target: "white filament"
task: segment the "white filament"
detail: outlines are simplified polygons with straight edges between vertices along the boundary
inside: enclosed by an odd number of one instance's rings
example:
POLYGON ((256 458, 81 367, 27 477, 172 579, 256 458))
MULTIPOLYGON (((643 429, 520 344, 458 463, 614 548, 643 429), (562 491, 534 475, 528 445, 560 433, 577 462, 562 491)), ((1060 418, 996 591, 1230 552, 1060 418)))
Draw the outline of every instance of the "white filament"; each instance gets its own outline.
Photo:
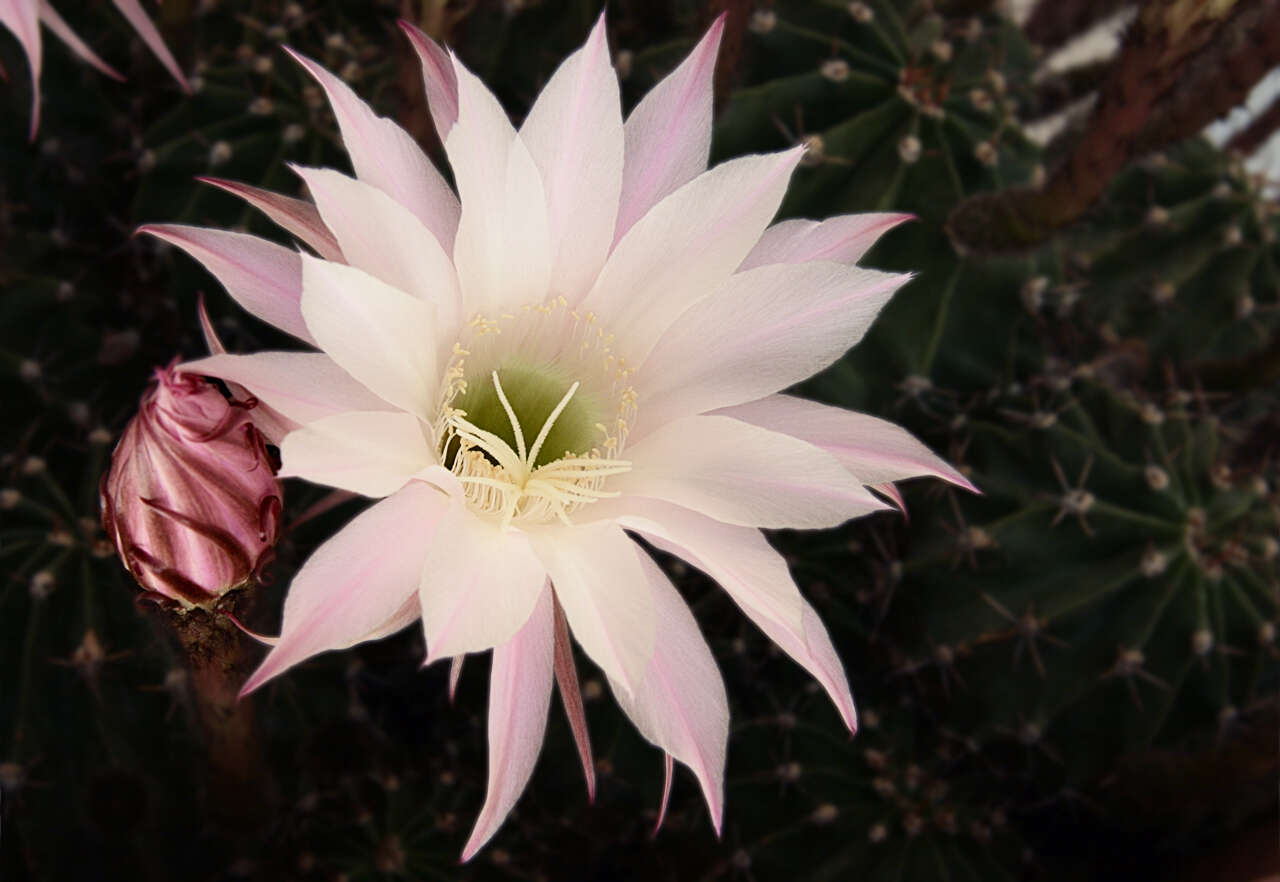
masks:
POLYGON ((448 407, 444 408, 440 450, 444 452, 455 437, 460 445, 451 466, 473 508, 499 516, 504 528, 514 519, 543 521, 553 517, 569 525, 569 513, 583 505, 619 494, 601 489, 604 478, 631 470, 631 462, 603 457, 595 448, 586 455, 569 454, 541 466, 534 465, 549 434, 580 387, 580 383, 574 383, 544 421, 531 448, 527 450, 522 426, 502 387, 497 371, 490 373, 498 396, 515 435, 516 450, 498 436, 471 423, 463 411, 448 407))

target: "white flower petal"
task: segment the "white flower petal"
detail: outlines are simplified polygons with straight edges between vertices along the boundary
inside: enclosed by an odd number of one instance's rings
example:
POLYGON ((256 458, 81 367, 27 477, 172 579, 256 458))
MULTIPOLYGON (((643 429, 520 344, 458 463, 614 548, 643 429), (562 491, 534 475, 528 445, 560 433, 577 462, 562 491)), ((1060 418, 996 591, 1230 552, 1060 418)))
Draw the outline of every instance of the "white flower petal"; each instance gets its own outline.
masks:
POLYGON ((723 818, 723 786, 729 718, 727 699, 719 670, 689 608, 661 569, 644 553, 640 561, 647 575, 655 609, 655 640, 653 653, 643 679, 634 695, 615 687, 615 698, 644 737, 689 767, 700 783, 718 836, 723 818))
POLYGON ((397 412, 348 412, 322 418, 288 434, 281 444, 281 477, 295 477, 372 497, 382 497, 395 492, 423 470, 435 464, 434 452, 424 434, 423 424, 412 414, 397 412))
POLYGON ((468 861, 498 830, 528 783, 542 745, 553 682, 553 624, 551 590, 543 590, 532 615, 512 640, 494 650, 491 670, 488 724, 489 772, 485 803, 462 854, 462 861, 468 861))
POLYGON ((281 637, 241 691, 244 696, 302 660, 325 651, 345 648, 385 631, 415 592, 435 522, 448 506, 448 497, 429 484, 415 482, 360 514, 341 531, 317 549, 294 578, 285 601, 281 637))
POLYGON ((174 224, 149 224, 139 228, 137 232, 148 234, 181 248, 203 265, 241 306, 258 318, 308 343, 315 342, 303 319, 300 307, 302 285, 300 257, 297 252, 246 234, 174 224))
POLYGON ((447 252, 452 248, 459 217, 459 203, 453 192, 413 139, 393 121, 378 116, 341 80, 310 59, 286 47, 286 51, 305 68, 326 92, 341 132, 342 138, 358 178, 382 190, 411 211, 430 230, 447 252))
POLYGON ((459 115, 444 141, 463 207, 453 254, 468 318, 472 311, 496 312, 526 303, 541 302, 547 294, 550 277, 550 245, 545 197, 537 166, 497 100, 455 57, 454 68, 458 84, 459 115))
POLYGON ((665 197, 706 170, 710 150, 713 103, 713 73, 726 17, 721 14, 685 60, 645 96, 630 114, 625 125, 625 155, 624 176, 614 241, 619 241, 635 222, 665 197))
POLYGON ((113 0, 114 5, 118 8, 148 48, 159 60, 179 84, 184 92, 189 92, 190 88, 179 65, 168 49, 159 32, 137 0, 113 0))
POLYGON ((365 636, 362 642, 375 640, 390 636, 404 629, 418 620, 420 615, 420 608, 416 594, 411 594, 402 604, 400 608, 386 621, 365 636))
POLYGON ((546 197, 551 256, 551 290, 575 302, 583 296, 599 272, 613 243, 613 229, 623 177, 624 138, 617 79, 610 65, 605 21, 602 13, 585 46, 565 60, 542 91, 519 132, 539 171, 546 197))
POLYGON ((972 492, 978 492, 970 481, 900 426, 872 416, 812 402, 786 395, 774 395, 759 400, 719 410, 715 413, 802 439, 834 455, 856 479, 866 485, 882 484, 920 476, 935 476, 972 492))
POLYGON ((379 189, 331 170, 292 166, 307 185, 321 217, 336 239, 346 263, 364 271, 397 289, 432 304, 436 311, 439 333, 448 333, 460 318, 460 294, 452 262, 432 233, 407 209, 379 189))
POLYGON ((760 398, 800 382, 828 366, 859 341, 883 305, 910 276, 890 274, 832 263, 775 264, 738 273, 720 290, 689 308, 661 339, 637 375, 642 386, 634 435, 640 437, 670 420, 760 398))
POLYGON ((803 152, 798 148, 783 153, 744 157, 721 164, 679 188, 643 216, 618 243, 579 309, 596 313, 602 326, 618 336, 620 352, 634 365, 643 361, 656 341, 686 309, 722 285, 754 245, 779 206, 791 174, 803 152))
POLYGON ((763 632, 821 683, 849 728, 856 729, 856 713, 845 673, 820 619, 800 594, 782 557, 771 548, 759 530, 727 525, 668 503, 639 499, 604 500, 588 510, 592 517, 606 518, 637 532, 661 550, 680 556, 715 580, 735 601, 763 632))
POLYGON ((546 567, 573 634, 590 657, 624 690, 634 692, 641 681, 654 649, 655 625, 653 604, 640 558, 643 553, 618 527, 607 522, 570 527, 552 527, 528 531, 532 548, 546 567))
POLYGON ((833 456, 804 441, 722 416, 691 416, 667 424, 627 448, 626 455, 633 465, 632 471, 612 478, 608 488, 629 495, 665 500, 731 524, 772 528, 821 528, 834 526, 858 516, 889 507, 863 487, 833 456))
MULTIPOLYGON (((119 81, 123 81, 124 77, 99 57, 70 27, 66 22, 48 2, 38 2, 38 8, 38 19, 77 55, 103 74, 119 81)), ((0 9, 4 6, 4 1, 0 0, 0 9)), ((33 81, 33 87, 38 87, 38 83, 33 81)))
POLYGON ((323 353, 285 352, 268 352, 243 355, 220 354, 180 365, 178 370, 217 378, 242 386, 260 402, 300 425, 342 412, 390 410, 391 406, 356 381, 323 353))
POLYGON ((24 52, 31 75, 31 105, 29 131, 29 138, 34 142, 40 119, 40 93, 39 89, 42 67, 42 43, 39 29, 37 4, 26 0, 0 0, 0 23, 17 38, 24 52))
POLYGON ((768 228, 741 266, 739 271, 765 265, 783 263, 792 264, 813 261, 829 261, 852 265, 858 262, 885 232, 912 218, 911 214, 893 213, 866 213, 833 217, 822 221, 798 219, 783 221, 768 228))
POLYGON ((425 419, 430 416, 438 392, 434 318, 432 306, 355 268, 302 255, 302 314, 318 345, 345 371, 387 402, 425 419))
POLYGON ((473 515, 463 500, 455 498, 447 515, 441 521, 427 555, 420 587, 420 604, 428 654, 426 665, 442 658, 481 651, 507 643, 526 622, 547 581, 546 569, 531 549, 527 537, 521 533, 500 528, 497 523, 473 515))

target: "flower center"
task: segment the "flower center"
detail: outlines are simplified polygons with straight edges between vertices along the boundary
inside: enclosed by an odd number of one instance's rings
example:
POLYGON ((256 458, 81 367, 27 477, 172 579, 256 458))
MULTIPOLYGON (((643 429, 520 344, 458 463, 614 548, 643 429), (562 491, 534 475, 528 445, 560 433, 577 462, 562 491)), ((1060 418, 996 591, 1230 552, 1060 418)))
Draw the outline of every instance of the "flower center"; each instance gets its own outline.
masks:
POLYGON ((452 403, 474 426, 496 435, 512 450, 518 450, 522 443, 534 441, 530 432, 538 433, 548 426, 544 440, 536 452, 529 447, 530 466, 542 466, 563 455, 596 446, 598 432, 594 426, 601 421, 598 408, 571 378, 558 376, 558 371, 515 364, 506 364, 486 377, 468 383, 465 390, 452 403))
POLYGON ((497 517, 504 526, 513 521, 544 522, 554 518, 569 524, 568 514, 585 505, 617 494, 602 488, 607 477, 628 471, 631 463, 618 458, 635 408, 635 393, 628 381, 631 372, 611 349, 612 338, 596 328, 593 316, 577 314, 562 298, 547 303, 528 306, 494 319, 479 314, 469 322, 462 338, 454 347, 435 424, 435 438, 442 462, 458 479, 473 510, 497 517))

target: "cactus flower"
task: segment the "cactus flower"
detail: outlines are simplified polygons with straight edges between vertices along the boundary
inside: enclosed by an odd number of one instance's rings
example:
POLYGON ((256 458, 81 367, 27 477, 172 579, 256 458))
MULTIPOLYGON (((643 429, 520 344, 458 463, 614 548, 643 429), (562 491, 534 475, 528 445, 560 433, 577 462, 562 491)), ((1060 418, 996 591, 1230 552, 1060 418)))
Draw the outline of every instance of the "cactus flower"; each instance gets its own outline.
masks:
POLYGON ((288 590, 279 639, 243 689, 249 693, 309 657, 383 635, 420 619, 430 663, 491 650, 488 789, 463 857, 469 859, 498 829, 530 777, 542 741, 559 648, 558 619, 606 675, 619 704, 646 738, 672 758, 692 769, 719 831, 729 714, 723 683, 689 607, 632 533, 709 573, 760 628, 825 687, 849 730, 856 726, 853 698, 832 640, 759 528, 826 528, 889 506, 894 480, 929 474, 968 488, 965 478, 900 428, 883 420, 778 394, 841 358, 907 277, 860 268, 855 261, 903 216, 876 214, 771 224, 803 150, 745 156, 708 169, 713 69, 724 20, 624 120, 602 18, 583 47, 561 64, 517 130, 487 88, 457 59, 406 24, 421 61, 430 109, 452 167, 457 195, 400 126, 373 113, 342 81, 308 59, 295 56, 327 93, 356 174, 296 166, 313 202, 222 181, 312 248, 304 254, 242 234, 167 224, 143 228, 199 259, 246 309, 315 348, 311 351, 215 355, 183 368, 241 385, 289 422, 281 440, 283 473, 377 500, 307 560, 288 590))
POLYGON ((177 372, 172 366, 156 370, 154 382, 113 452, 110 469, 102 481, 100 502, 104 527, 129 572, 155 599, 188 608, 209 605, 227 592, 252 582, 272 557, 279 530, 282 494, 262 437, 250 420, 246 405, 226 399, 214 385, 194 374, 177 372))
MULTIPOLYGON (((81 40, 47 0, 0 0, 0 23, 17 38, 26 56, 32 79, 32 104, 30 126, 30 135, 34 139, 39 124, 40 110, 39 84, 42 68, 42 43, 39 27, 41 22, 59 38, 79 57, 104 74, 116 80, 124 79, 118 72, 108 65, 85 43, 81 40)), ((179 66, 138 0, 113 0, 115 5, 146 44, 185 91, 189 91, 189 86, 179 66)))

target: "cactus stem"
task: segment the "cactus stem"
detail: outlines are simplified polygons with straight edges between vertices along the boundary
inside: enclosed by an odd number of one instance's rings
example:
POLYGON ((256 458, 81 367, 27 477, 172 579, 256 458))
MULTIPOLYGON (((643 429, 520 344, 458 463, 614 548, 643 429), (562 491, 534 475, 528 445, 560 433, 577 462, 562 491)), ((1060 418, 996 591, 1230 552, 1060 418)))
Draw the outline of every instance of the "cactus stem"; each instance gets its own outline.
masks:
POLYGON ((253 600, 250 592, 236 590, 221 597, 212 610, 156 607, 155 621, 178 642, 185 658, 195 719, 202 732, 205 751, 204 777, 209 811, 228 829, 249 835, 271 816, 274 793, 258 730, 253 700, 239 701, 239 691, 253 664, 249 643, 224 612, 245 618, 253 600))

